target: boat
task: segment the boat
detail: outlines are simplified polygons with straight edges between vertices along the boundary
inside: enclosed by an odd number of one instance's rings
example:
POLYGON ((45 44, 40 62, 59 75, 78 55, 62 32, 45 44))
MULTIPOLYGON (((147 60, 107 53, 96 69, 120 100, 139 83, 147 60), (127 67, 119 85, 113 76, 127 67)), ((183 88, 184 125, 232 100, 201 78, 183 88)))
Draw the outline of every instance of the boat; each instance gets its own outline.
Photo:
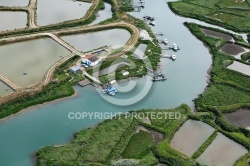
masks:
POLYGON ((149 16, 145 16, 142 18, 149 20, 150 21, 154 21, 155 20, 154 17, 149 16))
POLYGON ((152 81, 162 81, 167 79, 167 78, 164 74, 160 73, 158 73, 154 75, 152 81))
POLYGON ((174 60, 176 59, 176 55, 171 55, 171 59, 174 60))
POLYGON ((116 95, 118 91, 117 90, 115 87, 111 86, 107 86, 107 88, 103 89, 103 93, 105 93, 111 96, 112 96, 116 95))
POLYGON ((155 22, 153 21, 152 20, 149 24, 153 26, 155 26, 155 22))
POLYGON ((166 39, 165 39, 161 42, 166 45, 168 44, 168 40, 166 39))
POLYGON ((180 48, 176 45, 178 44, 173 43, 172 49, 175 51, 180 50, 180 48))

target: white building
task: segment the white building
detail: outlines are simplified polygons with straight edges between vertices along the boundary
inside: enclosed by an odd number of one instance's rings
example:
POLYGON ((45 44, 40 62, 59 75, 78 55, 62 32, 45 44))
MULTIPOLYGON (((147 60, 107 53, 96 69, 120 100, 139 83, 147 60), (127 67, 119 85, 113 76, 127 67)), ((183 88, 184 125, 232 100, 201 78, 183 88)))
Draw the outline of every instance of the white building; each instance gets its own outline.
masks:
POLYGON ((94 66, 100 62, 100 58, 97 56, 92 54, 88 54, 90 55, 87 55, 83 58, 82 59, 81 63, 89 66, 94 66))

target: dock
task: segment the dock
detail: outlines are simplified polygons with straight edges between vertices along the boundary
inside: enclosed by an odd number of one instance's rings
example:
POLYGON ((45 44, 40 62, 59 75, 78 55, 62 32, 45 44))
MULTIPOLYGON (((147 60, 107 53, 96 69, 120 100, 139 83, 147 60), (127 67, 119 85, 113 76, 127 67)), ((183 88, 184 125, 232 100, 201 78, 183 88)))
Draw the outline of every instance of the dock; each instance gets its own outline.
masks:
POLYGON ((102 86, 103 85, 100 80, 96 78, 93 76, 92 76, 85 71, 84 74, 86 77, 87 78, 93 82, 89 82, 96 85, 101 85, 102 86))
POLYGON ((87 79, 85 79, 79 82, 78 83, 79 86, 84 87, 88 85, 92 85, 92 83, 87 79))
POLYGON ((171 55, 161 54, 159 55, 163 58, 171 58, 172 56, 171 55))
POLYGON ((175 51, 180 50, 180 49, 177 45, 177 50, 173 49, 175 48, 171 46, 172 47, 160 48, 163 50, 170 50, 171 49, 175 51))
POLYGON ((164 35, 162 32, 154 32, 155 35, 165 36, 164 35))
POLYGON ((162 48, 161 46, 162 51, 163 50, 170 50, 172 48, 168 47, 162 48))
POLYGON ((177 59, 176 58, 176 55, 171 55, 161 54, 159 55, 163 58, 169 58, 173 60, 177 59))

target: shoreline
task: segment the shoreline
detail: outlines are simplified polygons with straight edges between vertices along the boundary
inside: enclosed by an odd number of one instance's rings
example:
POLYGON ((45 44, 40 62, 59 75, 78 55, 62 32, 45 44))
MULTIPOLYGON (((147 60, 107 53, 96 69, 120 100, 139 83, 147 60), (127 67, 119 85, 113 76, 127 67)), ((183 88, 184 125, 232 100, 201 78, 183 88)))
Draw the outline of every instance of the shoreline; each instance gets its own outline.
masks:
POLYGON ((12 114, 8 116, 1 119, 0 120, 0 125, 1 125, 8 120, 9 120, 14 117, 18 116, 24 113, 32 110, 33 109, 37 109, 47 105, 60 102, 65 100, 74 98, 78 96, 78 93, 76 89, 75 90, 75 86, 73 86, 74 92, 74 94, 66 97, 60 98, 50 101, 45 102, 37 105, 30 106, 19 111, 15 114, 12 114))
MULTIPOLYGON (((74 94, 70 96, 65 97, 56 99, 51 101, 46 102, 36 105, 30 106, 21 110, 15 114, 12 114, 8 116, 1 119, 0 120, 0 125, 6 121, 16 116, 18 116, 24 113, 32 110, 33 109, 37 109, 45 106, 51 104, 53 104, 63 101, 74 98, 78 96, 78 92, 75 87, 77 86, 73 86, 74 92, 74 94)), ((124 83, 129 81, 132 80, 140 78, 141 77, 128 77, 130 78, 119 80, 118 79, 117 83, 124 83)))

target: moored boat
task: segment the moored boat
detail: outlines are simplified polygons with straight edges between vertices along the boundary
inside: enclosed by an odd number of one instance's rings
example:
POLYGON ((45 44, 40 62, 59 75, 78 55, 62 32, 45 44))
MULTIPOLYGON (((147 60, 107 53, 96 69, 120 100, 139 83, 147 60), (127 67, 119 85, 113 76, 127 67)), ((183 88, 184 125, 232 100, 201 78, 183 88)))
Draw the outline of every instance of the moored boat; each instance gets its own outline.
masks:
POLYGON ((164 74, 160 73, 158 73, 154 75, 152 81, 162 81, 167 79, 167 78, 164 74))

